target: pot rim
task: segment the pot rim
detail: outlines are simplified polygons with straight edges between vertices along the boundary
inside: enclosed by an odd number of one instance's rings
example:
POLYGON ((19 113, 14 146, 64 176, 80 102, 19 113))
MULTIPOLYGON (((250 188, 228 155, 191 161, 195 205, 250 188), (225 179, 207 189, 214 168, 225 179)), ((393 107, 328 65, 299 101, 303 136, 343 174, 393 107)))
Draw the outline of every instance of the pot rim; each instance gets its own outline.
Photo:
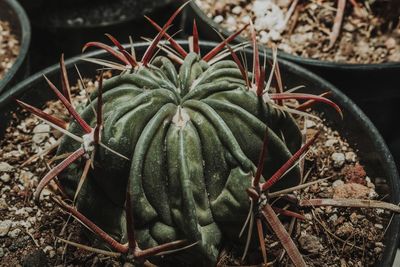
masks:
POLYGON ((5 0, 5 6, 13 10, 16 15, 17 20, 20 24, 21 30, 21 35, 19 40, 20 44, 20 48, 19 53, 15 61, 10 69, 5 73, 4 77, 0 81, 0 95, 3 91, 6 86, 14 77, 24 62, 27 56, 31 39, 31 28, 29 20, 25 11, 19 3, 15 0, 5 0))
MULTIPOLYGON (((69 31, 84 30, 94 30, 100 28, 115 27, 138 20, 143 18, 141 16, 137 16, 134 15, 130 16, 126 16, 125 18, 121 19, 117 19, 103 23, 94 23, 79 25, 70 25, 63 23, 58 24, 50 27, 43 26, 43 23, 37 24, 38 27, 41 28, 45 29, 50 28, 48 29, 53 28, 57 30, 69 31)), ((160 10, 165 6, 172 3, 171 2, 170 0, 163 0, 165 1, 161 4, 155 4, 154 6, 143 9, 147 12, 144 13, 147 14, 155 10, 160 10)), ((97 1, 92 1, 93 3, 91 4, 95 5, 97 1)), ((107 6, 106 2, 104 6, 107 6)), ((117 0, 120 1, 122 0, 117 0)))
MULTIPOLYGON (((347 63, 331 61, 308 58, 294 55, 279 50, 278 57, 301 64, 323 68, 330 69, 353 70, 365 70, 370 71, 386 69, 392 69, 396 70, 400 69, 400 62, 394 62, 374 63, 370 64, 360 63, 347 63)), ((194 1, 190 1, 189 5, 196 15, 207 24, 217 31, 223 34, 224 37, 230 36, 233 33, 228 31, 215 22, 205 14, 205 13, 194 1)), ((238 35, 234 40, 239 43, 247 42, 248 40, 238 35)), ((259 45, 260 47, 267 48, 267 51, 271 49, 264 45, 259 45)))
MULTIPOLYGON (((341 105, 346 107, 349 113, 356 114, 362 126, 361 131, 365 131, 371 141, 371 145, 375 148, 381 157, 385 159, 380 161, 383 170, 386 170, 387 176, 386 178, 391 186, 393 203, 400 203, 400 180, 396 165, 392 156, 383 138, 370 120, 358 106, 342 92, 333 85, 322 78, 302 67, 292 62, 283 59, 279 59, 280 65, 285 67, 293 72, 301 73, 301 76, 313 81, 322 88, 326 88, 330 90, 341 105)), ((30 76, 13 87, 4 94, 0 95, 0 110, 16 98, 24 93, 28 90, 31 83, 43 78, 43 75, 50 76, 59 71, 59 65, 55 64, 30 76)), ((384 256, 381 262, 381 266, 386 266, 391 267, 394 261, 400 236, 400 231, 392 231, 390 234, 386 232, 385 244, 389 244, 392 246, 386 246, 384 252, 384 256)), ((75 64, 83 58, 94 57, 107 53, 101 50, 91 52, 73 57, 65 61, 67 69, 75 64)), ((394 214, 391 224, 391 229, 400 229, 400 214, 394 214)), ((199 46, 211 48, 216 46, 216 42, 202 41, 199 46)), ((148 47, 147 41, 134 44, 134 47, 148 47)), ((188 41, 184 40, 177 40, 178 43, 186 47, 188 46, 188 41)), ((245 49, 246 53, 252 53, 251 49, 245 49)), ((131 44, 123 44, 124 47, 129 48, 131 44)))

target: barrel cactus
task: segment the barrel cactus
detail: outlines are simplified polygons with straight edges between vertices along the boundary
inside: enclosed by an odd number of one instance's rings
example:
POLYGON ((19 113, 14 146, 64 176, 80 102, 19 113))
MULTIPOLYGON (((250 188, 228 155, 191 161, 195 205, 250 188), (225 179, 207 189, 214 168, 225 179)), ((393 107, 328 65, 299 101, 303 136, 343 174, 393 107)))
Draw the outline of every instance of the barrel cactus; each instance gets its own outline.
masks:
MULTIPOLYGON (((21 105, 46 121, 65 134, 56 154, 69 156, 47 174, 39 184, 36 193, 36 199, 44 187, 57 176, 67 196, 74 201, 72 207, 57 197, 56 201, 95 233, 112 248, 123 253, 133 252, 136 259, 142 259, 185 244, 194 245, 179 254, 179 262, 209 266, 215 263, 223 241, 245 245, 238 235, 249 214, 258 213, 262 203, 268 203, 268 192, 297 185, 300 181, 300 170, 294 163, 316 138, 302 146, 302 136, 296 122, 290 114, 272 101, 273 95, 266 92, 265 67, 260 67, 255 37, 253 41, 254 59, 253 73, 247 73, 234 51, 228 44, 239 32, 224 40, 205 56, 201 57, 195 23, 190 53, 186 51, 165 32, 180 8, 162 28, 150 20, 159 31, 140 61, 109 35, 117 50, 101 43, 89 43, 86 47, 95 46, 106 50, 124 64, 120 64, 103 61, 93 61, 120 69, 124 72, 103 82, 101 77, 98 88, 86 105, 74 108, 71 101, 66 69, 62 59, 61 66, 63 94, 48 80, 50 86, 75 120, 68 125, 64 122, 20 101, 21 105), (169 41, 176 54, 168 52, 169 56, 154 56, 157 47, 166 48, 158 42, 164 37, 169 41), (225 46, 234 60, 218 60, 219 53, 225 46), (285 174, 285 180, 279 179, 285 174)), ((291 242, 285 242, 284 246, 296 266, 304 266, 291 242)), ((283 232, 275 218, 267 210, 265 215, 274 232, 283 232)), ((275 99, 297 98, 304 99, 304 94, 275 94, 275 99)), ((329 101, 322 97, 315 97, 315 101, 329 101)))
MULTIPOLYGON (((77 207, 104 230, 119 238, 124 235, 124 211, 125 193, 127 189, 132 197, 131 205, 135 222, 135 230, 139 246, 146 248, 178 239, 186 239, 200 242, 199 248, 209 260, 215 261, 218 253, 218 247, 223 237, 236 237, 248 213, 249 203, 246 191, 256 170, 256 165, 266 127, 268 127, 269 151, 264 163, 263 177, 270 177, 299 148, 301 137, 299 130, 292 117, 264 102, 253 92, 248 90, 234 61, 224 60, 210 66, 195 53, 189 53, 181 66, 178 74, 174 65, 168 58, 161 56, 154 60, 151 67, 128 73, 109 79, 104 84, 103 104, 104 121, 101 140, 108 147, 127 157, 129 161, 103 148, 99 149, 95 159, 96 166, 77 197, 77 207)), ((81 163, 75 162, 60 177, 69 194, 73 196, 82 173, 81 163)), ((65 137, 57 153, 62 154, 76 151, 82 145, 71 138, 65 137)), ((277 189, 297 184, 299 180, 298 169, 293 169, 284 184, 276 184, 277 189)), ((80 116, 91 125, 97 124, 90 104, 82 109, 80 116)), ((78 124, 74 122, 68 130, 77 136, 83 134, 78 124)), ((96 105, 98 99, 94 95, 91 104, 96 105)))

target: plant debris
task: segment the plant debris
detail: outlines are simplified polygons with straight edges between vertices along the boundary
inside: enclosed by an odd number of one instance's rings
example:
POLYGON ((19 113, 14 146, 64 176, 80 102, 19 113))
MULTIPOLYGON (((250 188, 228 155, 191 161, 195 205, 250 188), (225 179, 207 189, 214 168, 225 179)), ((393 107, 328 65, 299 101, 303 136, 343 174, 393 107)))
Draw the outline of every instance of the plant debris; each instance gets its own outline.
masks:
POLYGON ((19 53, 20 47, 19 42, 16 36, 12 34, 12 30, 9 22, 0 20, 0 80, 4 78, 5 73, 11 68, 15 61, 19 53))
MULTIPOLYGON (((337 12, 337 1, 305 0, 224 0, 220 1, 206 0, 196 0, 196 4, 211 18, 222 27, 231 32, 236 31, 252 20, 257 33, 259 42, 269 47, 274 44, 281 50, 287 53, 307 58, 338 62, 368 64, 400 61, 400 24, 398 19, 388 20, 385 12, 381 12, 385 1, 375 1, 378 3, 371 4, 367 1, 357 1, 355 6, 348 0, 343 13, 337 12), (344 19, 338 18, 337 14, 342 14, 344 19)), ((251 35, 250 30, 245 30, 242 35, 247 38, 251 35)))

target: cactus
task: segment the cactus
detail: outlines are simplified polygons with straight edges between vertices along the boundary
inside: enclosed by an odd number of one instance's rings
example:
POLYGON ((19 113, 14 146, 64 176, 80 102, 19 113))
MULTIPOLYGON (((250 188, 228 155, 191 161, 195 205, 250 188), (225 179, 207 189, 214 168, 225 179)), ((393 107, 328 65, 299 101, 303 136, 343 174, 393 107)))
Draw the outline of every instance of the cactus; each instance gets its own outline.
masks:
MULTIPOLYGON (((177 260, 187 264, 208 265, 215 264, 222 241, 244 245, 245 255, 250 243, 253 221, 257 223, 257 231, 265 264, 266 256, 261 218, 265 219, 280 240, 295 266, 305 266, 304 260, 275 213, 302 219, 300 214, 270 206, 270 201, 275 191, 294 187, 300 183, 301 177, 297 162, 316 139, 316 135, 302 145, 302 135, 288 108, 282 104, 285 99, 309 100, 297 107, 297 112, 301 112, 316 102, 323 102, 332 106, 341 114, 338 106, 323 95, 319 96, 297 93, 284 93, 275 51, 271 74, 266 82, 266 69, 260 63, 254 31, 252 39, 253 53, 253 71, 249 73, 237 56, 235 47, 231 48, 228 43, 245 28, 224 40, 202 58, 195 22, 190 53, 172 39, 167 30, 182 6, 162 28, 149 18, 149 22, 159 31, 139 62, 134 53, 129 53, 113 36, 107 35, 117 49, 101 43, 92 42, 84 46, 104 49, 123 63, 92 59, 87 60, 120 70, 121 74, 104 82, 101 73, 98 88, 85 106, 73 107, 69 90, 69 83, 63 57, 60 62, 62 93, 47 79, 49 85, 74 119, 69 125, 65 122, 19 100, 22 106, 65 134, 56 154, 69 155, 42 179, 35 193, 36 200, 45 186, 54 179, 58 179, 67 198, 73 199, 71 206, 59 197, 53 197, 57 203, 81 222, 110 247, 120 253, 131 253, 139 263, 152 256, 184 249, 177 260), (278 86, 276 93, 269 91, 273 73, 276 77, 278 86), (154 56, 157 47, 167 52, 167 56, 154 56), (238 238, 248 224, 248 239, 238 238), (159 41, 165 37, 170 44, 168 49, 159 41), (229 54, 233 60, 221 59, 229 54)), ((333 204, 329 201, 312 200, 300 202, 300 206, 333 204)))
MULTIPOLYGON (((220 61, 211 66, 201 59, 198 54, 191 52, 186 57, 178 73, 170 60, 163 56, 155 58, 150 68, 140 68, 133 73, 128 73, 112 78, 103 84, 103 105, 104 121, 101 139, 106 146, 126 156, 128 161, 103 148, 99 149, 94 161, 99 164, 80 191, 77 200, 77 207, 107 232, 121 237, 124 222, 123 211, 126 189, 132 197, 132 207, 138 244, 145 248, 182 238, 201 242, 199 246, 204 256, 215 261, 222 236, 233 237, 237 235, 249 209, 249 203, 245 189, 250 186, 252 177, 256 170, 256 165, 266 127, 268 127, 269 153, 264 162, 263 177, 270 177, 301 145, 300 132, 292 116, 267 104, 252 91, 247 90, 239 69, 233 61, 227 60, 220 61)), ((74 195, 82 170, 78 163, 73 165, 59 177, 70 195, 74 195)), ((295 169, 289 173, 287 181, 276 183, 276 190, 296 185, 300 182, 299 170, 295 169)), ((57 154, 69 153, 79 149, 80 144, 67 137, 62 142, 57 154)), ((79 115, 92 126, 97 122, 91 105, 87 105, 79 115)), ((77 123, 69 126, 69 131, 76 135, 83 134, 77 123)), ((94 95, 91 102, 95 106, 98 99, 94 95)))

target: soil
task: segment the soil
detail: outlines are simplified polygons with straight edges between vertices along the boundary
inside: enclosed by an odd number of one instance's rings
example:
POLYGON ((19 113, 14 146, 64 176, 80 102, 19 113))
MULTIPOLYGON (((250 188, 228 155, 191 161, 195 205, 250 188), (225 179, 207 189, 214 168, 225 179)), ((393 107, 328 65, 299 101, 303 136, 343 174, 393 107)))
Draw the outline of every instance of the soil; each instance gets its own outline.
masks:
MULTIPOLYGON (((289 12, 292 0, 224 0, 220 1, 206 0, 196 0, 196 4, 211 18, 217 23, 230 32, 235 32, 249 22, 253 21, 259 42, 270 47, 274 44, 282 51, 290 54, 307 58, 338 62, 367 64, 400 61, 400 31, 399 14, 392 20, 388 19, 388 13, 384 6, 384 1, 378 1, 370 6, 369 1, 347 1, 340 33, 333 47, 329 47, 329 37, 334 23, 338 1, 306 0, 299 0, 293 12, 289 12), (352 2, 356 2, 358 6, 356 9, 352 2)), ((246 39, 251 35, 249 26, 242 34, 246 39)))
MULTIPOLYGON (((52 130, 32 115, 19 109, 14 115, 0 145, 0 266, 133 266, 126 257, 114 258, 85 251, 59 241, 59 237, 83 244, 90 245, 83 232, 83 228, 78 222, 73 220, 50 200, 50 194, 58 190, 56 184, 52 184, 44 191, 39 207, 32 201, 32 193, 35 189, 39 180, 47 172, 46 161, 50 166, 55 153, 55 145, 61 136, 59 132, 52 130), (46 150, 52 150, 47 155, 42 154, 46 150)), ((390 214, 385 211, 368 209, 320 207, 313 209, 304 209, 302 213, 307 220, 302 221, 296 220, 291 228, 286 218, 285 225, 289 230, 309 266, 371 266, 381 257, 384 249, 383 240, 386 229, 390 221, 390 214)), ((316 197, 321 198, 348 198, 381 199, 385 197, 381 192, 389 192, 382 178, 369 177, 360 162, 359 156, 343 138, 320 119, 310 118, 305 120, 298 118, 299 123, 305 130, 307 135, 311 136, 320 128, 322 133, 305 158, 303 182, 329 177, 329 179, 301 190, 293 192, 293 196, 300 199, 316 197)), ((250 252, 247 262, 240 262, 240 251, 231 246, 222 249, 219 266, 261 263, 258 250, 250 252)), ((269 260, 273 266, 285 266, 289 259, 282 255, 282 248, 276 237, 267 233, 265 240, 269 260)), ((59 101, 48 101, 44 107, 45 112, 67 119, 67 114, 59 101)), ((79 82, 73 89, 74 105, 85 102, 87 97, 79 82)), ((85 79, 89 92, 95 89, 95 83, 85 79)))
POLYGON ((20 45, 18 40, 16 36, 12 34, 12 30, 9 22, 0 20, 0 80, 4 78, 5 73, 11 68, 15 61, 19 53, 20 45))
MULTIPOLYGON (((378 209, 343 208, 329 207, 318 207, 313 209, 304 209, 301 213, 307 220, 296 220, 292 222, 286 219, 285 226, 292 235, 293 239, 300 250, 308 266, 318 267, 323 266, 373 266, 382 256, 384 248, 384 236, 391 217, 389 212, 378 209)), ((382 178, 372 178, 368 176, 364 168, 360 163, 360 158, 357 152, 342 138, 338 132, 331 128, 322 120, 311 118, 301 120, 297 118, 300 125, 304 127, 309 138, 319 130, 323 131, 308 153, 304 162, 303 183, 328 178, 327 180, 293 192, 293 197, 298 199, 325 198, 383 199, 387 196, 384 192, 389 191, 385 182, 382 178)), ((267 233, 265 239, 268 262, 275 266, 292 266, 289 259, 282 255, 282 246, 275 235, 267 233)), ((245 263, 240 260, 242 251, 232 247, 226 247, 221 261, 222 265, 241 265, 261 263, 260 251, 254 251, 245 263)))

